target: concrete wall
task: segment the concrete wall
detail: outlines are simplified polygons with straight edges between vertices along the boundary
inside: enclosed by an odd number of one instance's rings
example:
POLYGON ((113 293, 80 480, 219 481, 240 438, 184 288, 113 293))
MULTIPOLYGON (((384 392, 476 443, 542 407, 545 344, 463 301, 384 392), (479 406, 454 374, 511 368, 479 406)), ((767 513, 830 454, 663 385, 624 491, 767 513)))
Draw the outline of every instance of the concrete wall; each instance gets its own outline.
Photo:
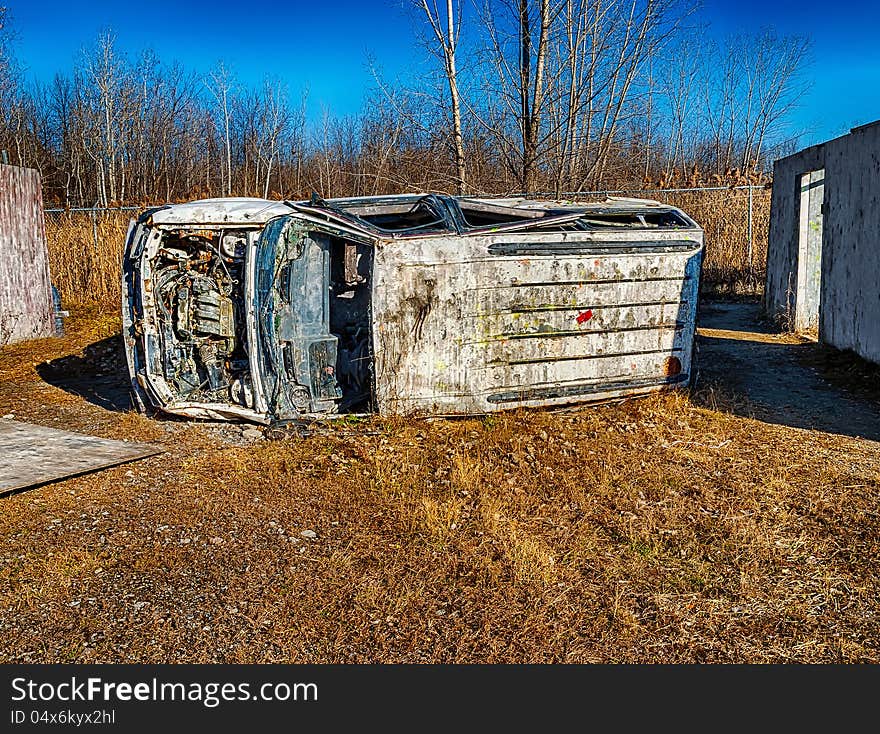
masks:
POLYGON ((855 129, 849 134, 780 160, 775 163, 765 301, 765 308, 770 316, 793 316, 796 301, 801 224, 801 176, 824 167, 824 201, 821 220, 822 234, 819 333, 820 340, 840 349, 851 349, 866 359, 880 363, 880 126, 879 122, 855 129))
POLYGON ((794 326, 795 303, 798 275, 798 255, 800 222, 801 175, 824 168, 825 145, 818 145, 803 150, 793 155, 776 161, 774 168, 764 301, 764 306, 768 315, 785 326, 794 326))
POLYGON ((41 191, 41 181, 38 171, 0 164, 0 344, 31 338, 49 336, 54 333, 54 318, 41 191))
POLYGON ((850 135, 826 143, 825 164, 826 174, 822 280, 820 314, 820 340, 840 349, 851 349, 866 359, 880 363, 880 123, 855 129, 850 135))

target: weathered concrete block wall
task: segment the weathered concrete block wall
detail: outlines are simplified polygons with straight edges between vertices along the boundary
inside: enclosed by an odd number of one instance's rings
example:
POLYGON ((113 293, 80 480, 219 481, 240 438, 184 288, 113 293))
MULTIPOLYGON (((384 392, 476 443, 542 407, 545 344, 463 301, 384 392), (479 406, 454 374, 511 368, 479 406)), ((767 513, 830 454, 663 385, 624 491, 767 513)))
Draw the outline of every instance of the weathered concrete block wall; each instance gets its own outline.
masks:
POLYGON ((25 339, 52 335, 54 326, 53 307, 41 190, 41 181, 38 171, 0 164, 0 262, 0 344, 25 339))
POLYGON ((773 187, 771 197, 771 213, 768 246, 766 278, 764 297, 764 308, 769 316, 780 321, 790 321, 795 307, 794 296, 798 275, 799 222, 801 188, 801 174, 824 168, 825 145, 817 145, 776 161, 774 165, 773 187))
POLYGON ((822 211, 821 277, 819 315, 819 339, 839 349, 850 349, 866 359, 880 363, 880 122, 857 128, 843 136, 779 160, 775 163, 764 306, 769 316, 779 317, 793 312, 800 250, 801 177, 808 172, 824 169, 824 200, 822 211))
POLYGON ((825 162, 826 177, 820 322, 820 340, 840 349, 850 349, 866 359, 880 363, 880 123, 856 129, 848 135, 826 143, 825 162))

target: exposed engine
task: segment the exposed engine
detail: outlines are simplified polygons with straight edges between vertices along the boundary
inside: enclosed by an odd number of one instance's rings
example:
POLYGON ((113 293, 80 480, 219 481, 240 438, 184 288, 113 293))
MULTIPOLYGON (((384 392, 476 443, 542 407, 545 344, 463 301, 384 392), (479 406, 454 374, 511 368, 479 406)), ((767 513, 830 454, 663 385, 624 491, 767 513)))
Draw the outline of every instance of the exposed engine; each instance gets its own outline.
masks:
POLYGON ((233 402, 249 408, 254 407, 250 377, 243 298, 244 268, 249 236, 246 231, 179 230, 165 233, 154 264, 154 289, 162 346, 163 371, 168 384, 187 400, 195 402, 233 402))

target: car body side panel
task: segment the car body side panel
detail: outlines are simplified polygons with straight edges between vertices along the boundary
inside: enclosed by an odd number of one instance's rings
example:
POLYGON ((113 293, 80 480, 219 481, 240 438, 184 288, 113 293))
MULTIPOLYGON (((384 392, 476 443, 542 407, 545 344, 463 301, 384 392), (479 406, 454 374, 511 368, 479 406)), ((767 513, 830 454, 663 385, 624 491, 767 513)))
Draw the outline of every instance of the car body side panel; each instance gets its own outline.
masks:
POLYGON ((682 385, 689 382, 702 246, 701 230, 670 232, 631 231, 624 233, 530 233, 472 237, 431 238, 378 244, 374 262, 373 311, 376 391, 380 413, 480 413, 514 407, 555 405, 614 398, 682 385))

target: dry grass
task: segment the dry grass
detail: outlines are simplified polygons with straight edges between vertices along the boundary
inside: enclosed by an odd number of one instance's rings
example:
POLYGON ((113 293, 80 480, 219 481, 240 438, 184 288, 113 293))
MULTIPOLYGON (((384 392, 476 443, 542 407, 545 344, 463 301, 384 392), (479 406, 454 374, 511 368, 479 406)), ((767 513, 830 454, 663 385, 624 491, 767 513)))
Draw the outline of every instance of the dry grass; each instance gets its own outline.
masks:
POLYGON ((64 305, 98 305, 119 309, 121 282, 121 259, 129 221, 136 212, 110 210, 93 215, 88 212, 50 212, 46 214, 46 229, 52 280, 61 293, 64 305))
POLYGON ((677 206, 687 213, 705 229, 706 251, 702 279, 705 291, 728 294, 757 294, 763 292, 765 278, 770 214, 771 190, 752 190, 752 252, 749 258, 749 233, 748 226, 749 194, 748 190, 732 190, 697 192, 687 192, 655 196, 660 200, 677 206))
POLYGON ((280 433, 249 443, 237 427, 156 420, 102 409, 38 380, 34 361, 80 351, 114 325, 77 312, 65 339, 0 349, 0 413, 112 436, 160 442, 166 455, 6 498, 0 518, 0 626, 3 661, 440 662, 735 661, 880 662, 880 504, 878 446, 873 442, 767 424, 725 412, 736 398, 711 390, 701 395, 671 394, 569 414, 523 412, 470 420, 429 422, 377 419, 325 427, 305 437, 280 433))
POLYGON ((647 192, 633 191, 622 195, 644 198, 651 198, 679 207, 690 216, 704 229, 706 246, 701 285, 704 292, 729 295, 754 295, 762 292, 765 278, 770 212, 771 189, 752 190, 752 237, 751 258, 749 254, 749 190, 734 189, 670 192, 647 192))
MULTIPOLYGON (((681 207, 705 229, 706 251, 703 274, 703 289, 710 292, 754 294, 763 290, 769 220, 770 190, 753 192, 754 237, 752 263, 748 257, 748 191, 724 190, 647 195, 681 207)), ((87 212, 52 212, 47 214, 46 223, 52 277, 66 304, 102 305, 111 308, 119 308, 120 260, 129 221, 133 211, 108 211, 93 215, 87 212)), ((634 191, 633 196, 647 196, 634 191)))

